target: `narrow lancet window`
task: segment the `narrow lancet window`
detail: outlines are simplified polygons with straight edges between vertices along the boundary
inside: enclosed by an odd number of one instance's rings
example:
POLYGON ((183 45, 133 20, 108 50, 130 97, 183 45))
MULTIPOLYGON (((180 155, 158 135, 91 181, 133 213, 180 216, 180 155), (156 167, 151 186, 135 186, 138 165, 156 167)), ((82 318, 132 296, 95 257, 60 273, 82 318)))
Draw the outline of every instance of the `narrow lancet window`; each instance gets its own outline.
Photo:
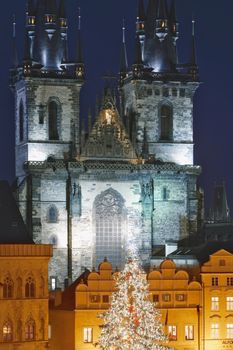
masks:
POLYGON ((48 121, 49 131, 49 140, 59 140, 58 125, 58 106, 56 102, 54 101, 50 101, 48 107, 49 123, 48 121))
POLYGON ((173 133, 173 118, 172 113, 173 115, 172 108, 172 107, 168 105, 164 105, 161 107, 160 114, 160 129, 161 127, 160 134, 160 139, 163 141, 172 141, 173 133))

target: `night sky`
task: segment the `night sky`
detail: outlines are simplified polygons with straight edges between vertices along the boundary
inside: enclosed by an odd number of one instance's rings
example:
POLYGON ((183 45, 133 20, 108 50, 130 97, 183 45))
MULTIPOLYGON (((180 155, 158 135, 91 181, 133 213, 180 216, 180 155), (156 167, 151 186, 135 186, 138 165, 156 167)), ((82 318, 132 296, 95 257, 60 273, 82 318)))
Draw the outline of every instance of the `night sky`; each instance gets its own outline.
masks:
MULTIPOLYGON (((198 184, 205 189, 206 207, 209 207, 213 192, 214 183, 225 181, 230 207, 233 208, 233 113, 232 109, 233 95, 233 1, 224 0, 177 0, 177 12, 180 25, 180 37, 178 44, 180 62, 186 62, 190 56, 191 38, 191 20, 193 14, 196 20, 196 37, 198 64, 202 83, 195 97, 194 129, 195 149, 195 163, 202 166, 202 175, 198 184)), ((89 106, 94 108, 96 94, 100 94, 103 83, 101 76, 107 73, 117 74, 119 66, 122 18, 125 17, 127 31, 126 38, 127 42, 129 63, 132 63, 134 51, 134 38, 137 0, 67 0, 69 17, 69 36, 70 56, 74 57, 76 48, 77 26, 77 7, 81 5, 82 19, 82 30, 87 79, 85 87, 82 92, 82 111, 86 112, 89 106)), ((11 183, 14 179, 14 101, 13 96, 8 87, 8 72, 11 62, 12 43, 11 39, 12 25, 12 16, 15 12, 17 23, 17 34, 19 57, 22 57, 23 38, 24 34, 25 6, 25 0, 8 0, 1 3, 1 19, 0 42, 1 47, 0 84, 1 91, 0 98, 0 179, 8 179, 11 183)))

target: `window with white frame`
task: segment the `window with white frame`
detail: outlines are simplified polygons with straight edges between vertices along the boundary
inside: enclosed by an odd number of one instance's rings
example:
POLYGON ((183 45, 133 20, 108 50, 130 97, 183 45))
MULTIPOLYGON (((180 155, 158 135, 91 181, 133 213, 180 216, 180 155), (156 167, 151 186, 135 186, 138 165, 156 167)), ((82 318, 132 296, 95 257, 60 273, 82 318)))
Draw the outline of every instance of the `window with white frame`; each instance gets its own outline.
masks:
POLYGON ((228 324, 226 325, 227 331, 227 338, 229 339, 233 339, 233 324, 231 323, 232 324, 228 324))
POLYGON ((211 311, 219 311, 219 297, 211 297, 211 311))
POLYGON ((233 309, 233 297, 226 297, 226 307, 227 311, 232 311, 233 309))
POLYGON ((168 325, 168 339, 171 341, 177 340, 177 327, 174 325, 168 325))
POLYGON ((185 339, 188 340, 194 340, 194 326, 192 325, 185 325, 185 339))
POLYGON ((57 287, 57 281, 56 277, 50 277, 50 287, 52 291, 55 291, 57 287))
POLYGON ((83 342, 86 343, 91 343, 93 340, 93 329, 90 327, 87 327, 83 328, 83 342))
POLYGON ((218 339, 219 337, 219 324, 217 323, 212 323, 211 326, 211 338, 214 339, 218 339))

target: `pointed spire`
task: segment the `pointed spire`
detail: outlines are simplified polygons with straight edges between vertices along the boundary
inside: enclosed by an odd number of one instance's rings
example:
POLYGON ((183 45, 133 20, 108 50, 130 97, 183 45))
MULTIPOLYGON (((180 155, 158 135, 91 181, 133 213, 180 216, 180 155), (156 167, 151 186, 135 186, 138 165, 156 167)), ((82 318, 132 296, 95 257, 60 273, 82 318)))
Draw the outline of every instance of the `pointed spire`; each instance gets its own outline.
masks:
POLYGON ((134 64, 138 65, 142 65, 142 57, 141 46, 140 42, 139 37, 140 36, 136 35, 135 42, 135 55, 134 64))
POLYGON ((176 11, 176 0, 172 0, 171 8, 169 18, 169 23, 170 31, 174 39, 177 40, 179 36, 179 24, 177 20, 176 11))
POLYGON ((81 10, 79 6, 78 11, 78 39, 77 56, 76 73, 76 77, 79 79, 83 80, 84 78, 84 67, 83 54, 81 38, 81 10))
POLYGON ((135 41, 135 56, 134 63, 132 69, 133 67, 133 74, 134 78, 140 78, 142 71, 143 67, 142 54, 141 45, 140 41, 139 36, 140 35, 136 34, 135 41))
POLYGON ((212 211, 212 220, 215 222, 228 222, 230 219, 230 213, 227 198, 225 184, 223 183, 220 185, 215 185, 213 203, 211 213, 212 211))
POLYGON ((13 24, 12 22, 13 28, 13 33, 12 31, 13 39, 12 37, 13 41, 13 67, 16 68, 17 68, 19 63, 18 60, 18 56, 16 44, 16 22, 15 15, 13 15, 13 24))
POLYGON ((158 9, 156 23, 156 34, 160 41, 163 41, 167 35, 168 33, 168 14, 167 14, 165 2, 167 0, 158 0, 158 9))
POLYGON ((158 0, 149 0, 149 1, 146 13, 146 20, 145 24, 146 36, 149 38, 153 38, 155 33, 155 23, 157 15, 158 9, 158 0))
POLYGON ((138 14, 137 18, 139 21, 143 21, 144 22, 145 20, 145 16, 144 0, 138 0, 138 14))
POLYGON ((190 66, 189 73, 192 74, 194 81, 197 78, 198 70, 196 55, 196 51, 195 34, 195 21, 193 17, 192 22, 192 45, 190 61, 190 66))
POLYGON ((52 15, 56 15, 57 13, 57 7, 56 0, 46 0, 45 3, 45 14, 52 15))
POLYGON ((61 19, 65 19, 67 18, 66 14, 65 1, 66 0, 60 0, 59 13, 59 18, 61 19))
POLYGON ((126 75, 128 68, 127 52, 126 48, 125 35, 125 22, 123 18, 122 35, 122 44, 121 49, 120 66, 120 84, 123 83, 123 79, 127 76, 126 75))
POLYGON ((30 16, 35 16, 35 12, 34 1, 32 0, 28 0, 27 3, 27 14, 30 18, 30 16))
POLYGON ((167 6, 166 0, 157 0, 159 1, 158 4, 157 19, 165 20, 168 19, 167 6))

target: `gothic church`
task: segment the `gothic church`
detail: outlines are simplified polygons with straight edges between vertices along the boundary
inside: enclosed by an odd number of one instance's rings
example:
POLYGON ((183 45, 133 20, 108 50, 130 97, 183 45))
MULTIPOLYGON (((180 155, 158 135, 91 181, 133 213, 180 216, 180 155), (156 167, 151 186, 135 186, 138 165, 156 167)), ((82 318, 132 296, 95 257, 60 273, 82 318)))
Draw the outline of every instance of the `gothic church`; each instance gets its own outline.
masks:
POLYGON ((193 139, 193 97, 199 85, 193 29, 192 48, 189 62, 178 64, 176 43, 179 36, 179 26, 176 16, 175 0, 168 6, 167 0, 150 0, 145 10, 143 0, 139 0, 135 39, 135 55, 133 64, 128 67, 125 40, 123 34, 122 50, 119 75, 119 104, 107 88, 93 124, 89 119, 88 133, 85 129, 84 117, 80 115, 80 91, 85 81, 85 64, 82 52, 80 25, 78 29, 77 58, 73 63, 69 60, 67 46, 68 36, 65 0, 27 0, 25 49, 23 62, 18 62, 15 48, 14 57, 14 66, 11 70, 11 84, 15 97, 15 132, 17 191, 19 208, 35 243, 52 243, 54 248, 54 254, 50 268, 50 276, 56 279, 57 286, 63 286, 64 280, 73 280, 86 268, 97 266, 106 257, 116 266, 120 267, 124 263, 125 253, 130 246, 136 247, 145 266, 149 266, 158 250, 196 234, 199 228, 202 214, 201 195, 197 188, 197 179, 200 173, 200 167, 195 165, 193 159, 194 146, 193 139))

